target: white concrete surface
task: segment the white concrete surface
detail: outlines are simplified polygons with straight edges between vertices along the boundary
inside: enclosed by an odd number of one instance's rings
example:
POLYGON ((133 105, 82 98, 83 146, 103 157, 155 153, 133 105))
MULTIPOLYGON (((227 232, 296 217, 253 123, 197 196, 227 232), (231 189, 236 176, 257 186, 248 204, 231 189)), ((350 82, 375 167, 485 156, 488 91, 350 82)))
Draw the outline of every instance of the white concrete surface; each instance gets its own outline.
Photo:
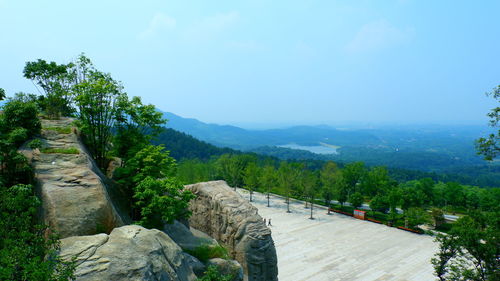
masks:
MULTIPOLYGON (((253 205, 257 207, 261 216, 272 221, 272 235, 277 249, 279 276, 279 281, 294 281, 370 280, 436 280, 430 260, 438 248, 432 237, 425 235, 418 235, 386 226, 338 214, 327 215, 325 209, 315 209, 313 221, 309 219, 310 210, 304 208, 303 203, 291 202, 291 213, 286 213, 286 205, 283 199, 271 197, 271 207, 267 207, 267 200, 263 194, 254 193, 254 200, 253 205)), ((237 189, 245 198, 249 198, 248 191, 237 189)))

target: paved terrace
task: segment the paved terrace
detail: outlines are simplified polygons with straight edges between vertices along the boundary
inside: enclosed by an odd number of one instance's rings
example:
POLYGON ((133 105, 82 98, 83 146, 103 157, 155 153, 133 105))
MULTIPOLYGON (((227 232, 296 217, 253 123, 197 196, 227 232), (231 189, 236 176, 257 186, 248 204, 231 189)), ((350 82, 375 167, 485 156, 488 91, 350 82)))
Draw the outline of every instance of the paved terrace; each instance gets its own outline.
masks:
MULTIPOLYGON (((279 276, 279 281, 293 281, 374 280, 436 280, 430 260, 438 249, 438 245, 433 242, 433 238, 427 235, 420 235, 339 214, 326 215, 326 209, 314 209, 314 220, 309 220, 310 210, 304 208, 304 203, 291 201, 290 206, 292 213, 286 213, 286 205, 283 198, 271 197, 271 207, 267 207, 267 200, 263 194, 255 193, 253 205, 257 207, 261 216, 272 221, 272 235, 277 249, 279 276)), ((245 190, 238 188, 238 192, 248 199, 250 194, 245 190)))

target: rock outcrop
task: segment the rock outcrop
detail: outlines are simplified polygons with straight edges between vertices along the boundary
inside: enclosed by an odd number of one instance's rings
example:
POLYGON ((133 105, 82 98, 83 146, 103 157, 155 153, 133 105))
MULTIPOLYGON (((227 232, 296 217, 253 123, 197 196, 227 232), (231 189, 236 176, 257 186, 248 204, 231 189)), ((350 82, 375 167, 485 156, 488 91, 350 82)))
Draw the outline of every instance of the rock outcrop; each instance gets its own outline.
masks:
POLYGON ((190 208, 192 215, 189 220, 189 224, 195 228, 205 232, 229 249, 230 253, 243 267, 245 275, 245 280, 256 281, 271 281, 278 280, 277 258, 274 244, 270 231, 265 225, 256 208, 231 189, 224 181, 213 181, 185 186, 198 197, 190 202, 190 208))
POLYGON ((110 234, 99 234, 91 236, 78 236, 61 239, 61 249, 60 254, 63 259, 70 259, 75 256, 77 265, 75 273, 76 280, 82 281, 113 280, 166 280, 176 280, 185 281, 198 280, 192 269, 188 257, 172 239, 164 233, 155 229, 149 230, 137 225, 129 225, 114 229, 110 234))
POLYGON ((55 149, 46 154, 38 150, 33 151, 25 150, 25 154, 29 154, 35 171, 37 183, 37 191, 43 202, 42 213, 43 220, 53 229, 57 231, 61 238, 83 235, 90 235, 102 232, 108 233, 114 228, 124 224, 122 219, 111 202, 102 178, 95 173, 96 167, 94 162, 82 146, 73 132, 64 132, 71 127, 72 119, 64 118, 59 120, 42 120, 42 142, 45 149, 55 149), (60 150, 70 148, 77 149, 78 153, 60 150))

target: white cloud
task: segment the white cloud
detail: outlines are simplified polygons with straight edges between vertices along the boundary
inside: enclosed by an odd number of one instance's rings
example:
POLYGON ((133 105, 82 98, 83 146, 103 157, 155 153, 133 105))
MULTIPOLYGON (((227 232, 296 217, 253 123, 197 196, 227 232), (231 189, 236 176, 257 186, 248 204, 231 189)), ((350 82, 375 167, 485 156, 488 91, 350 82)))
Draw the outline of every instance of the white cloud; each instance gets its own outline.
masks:
POLYGON ((383 19, 363 25, 354 37, 345 47, 348 52, 355 53, 374 51, 380 50, 408 43, 414 36, 414 30, 411 28, 400 29, 392 25, 386 20, 383 19))
POLYGON ((161 32, 161 31, 174 29, 176 26, 176 20, 173 18, 166 15, 162 13, 156 13, 150 21, 148 26, 145 30, 140 33, 138 37, 141 39, 144 39, 152 37, 157 34, 161 32))
POLYGON ((224 13, 205 18, 201 20, 187 29, 185 34, 186 38, 193 40, 209 39, 233 25, 240 17, 238 12, 232 11, 233 12, 224 13))

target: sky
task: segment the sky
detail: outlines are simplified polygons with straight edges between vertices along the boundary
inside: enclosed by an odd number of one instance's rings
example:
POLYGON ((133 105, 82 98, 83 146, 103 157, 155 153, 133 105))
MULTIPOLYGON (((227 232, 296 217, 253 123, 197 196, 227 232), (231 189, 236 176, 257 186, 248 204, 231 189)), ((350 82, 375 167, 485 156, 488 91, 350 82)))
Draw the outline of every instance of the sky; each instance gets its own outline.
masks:
POLYGON ((500 22, 498 16, 500 1, 422 0, 350 1, 323 0, 297 1, 262 1, 258 0, 226 1, 193 0, 189 1, 108 1, 40 1, 0 0, 0 86, 10 95, 20 91, 36 93, 36 89, 31 82, 22 77, 24 63, 40 58, 65 64, 84 52, 100 70, 111 73, 114 78, 122 82, 128 95, 141 97, 145 103, 152 103, 160 109, 207 122, 248 126, 272 126, 282 124, 336 124, 352 122, 379 123, 487 124, 486 113, 497 104, 484 94, 500 84, 500 22))

